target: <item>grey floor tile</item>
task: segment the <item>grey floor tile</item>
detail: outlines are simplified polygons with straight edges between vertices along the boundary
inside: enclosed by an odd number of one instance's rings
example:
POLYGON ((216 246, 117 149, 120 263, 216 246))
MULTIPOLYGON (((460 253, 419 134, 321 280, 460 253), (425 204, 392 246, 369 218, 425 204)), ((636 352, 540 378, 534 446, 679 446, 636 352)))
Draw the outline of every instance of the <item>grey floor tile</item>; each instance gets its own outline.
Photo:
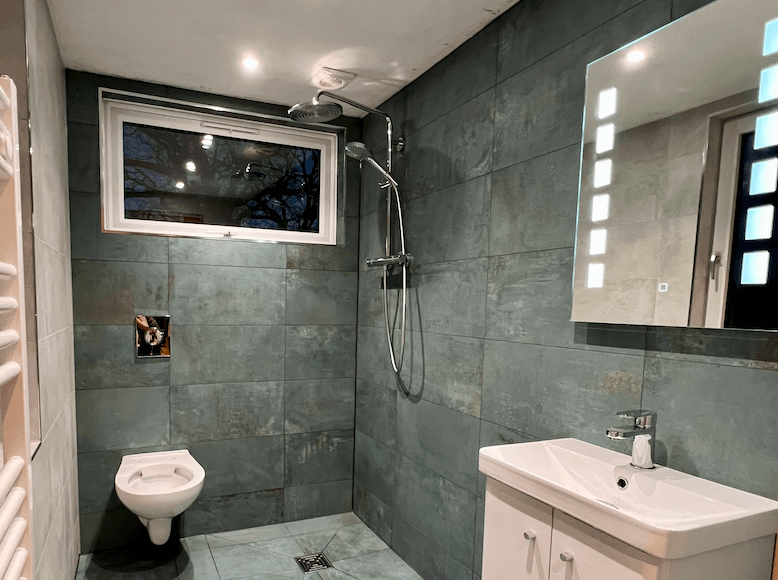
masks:
MULTIPOLYGON (((182 552, 178 557, 176 561, 178 580, 220 580, 211 552, 208 549, 204 550, 189 552, 182 552)), ((202 536, 195 536, 199 538, 205 538, 202 536)))
POLYGON ((420 576, 398 556, 391 549, 339 561, 333 566, 337 569, 361 580, 422 580, 420 576))
POLYGON ((283 572, 268 574, 263 574, 242 579, 240 580, 322 580, 318 573, 311 573, 305 574, 299 569, 297 570, 292 570, 283 572))
POLYGON ((388 549, 389 547, 379 538, 365 524, 362 523, 340 528, 327 547, 324 552, 331 562, 334 562, 388 549))
POLYGON ((272 553, 290 557, 296 557, 305 555, 305 553, 293 537, 283 537, 250 544, 253 547, 267 551, 272 553))
POLYGON ((271 540, 278 538, 289 536, 290 534, 285 524, 269 525, 208 535, 207 540, 211 549, 236 544, 245 544, 271 540))
POLYGON ((182 550, 190 554, 196 552, 210 550, 206 535, 198 535, 189 537, 180 539, 182 550))
POLYGON ((255 577, 260 573, 267 574, 297 570, 298 566, 292 557, 282 555, 259 549, 250 544, 245 545, 237 545, 218 548, 212 550, 213 557, 221 580, 232 580, 240 578, 255 577))
POLYGON ((310 532, 294 536, 295 541, 302 550, 304 554, 311 554, 323 551, 330 543, 340 527, 336 527, 323 530, 310 532))
POLYGON ((286 523, 286 525, 292 535, 297 535, 315 531, 319 531, 359 523, 360 521, 352 512, 332 515, 286 523))

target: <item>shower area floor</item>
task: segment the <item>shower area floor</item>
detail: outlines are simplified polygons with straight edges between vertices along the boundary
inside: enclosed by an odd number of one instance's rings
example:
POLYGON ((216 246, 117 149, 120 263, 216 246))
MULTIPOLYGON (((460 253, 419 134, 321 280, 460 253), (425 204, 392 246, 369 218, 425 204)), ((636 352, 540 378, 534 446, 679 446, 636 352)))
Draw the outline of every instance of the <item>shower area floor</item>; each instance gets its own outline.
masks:
POLYGON ((178 546, 163 551, 167 556, 160 559, 129 558, 126 552, 91 554, 81 556, 75 580, 355 580, 421 580, 420 576, 410 567, 352 513, 336 515, 222 533, 183 538, 178 546), (325 570, 303 573, 293 557, 323 552, 334 566, 325 570))

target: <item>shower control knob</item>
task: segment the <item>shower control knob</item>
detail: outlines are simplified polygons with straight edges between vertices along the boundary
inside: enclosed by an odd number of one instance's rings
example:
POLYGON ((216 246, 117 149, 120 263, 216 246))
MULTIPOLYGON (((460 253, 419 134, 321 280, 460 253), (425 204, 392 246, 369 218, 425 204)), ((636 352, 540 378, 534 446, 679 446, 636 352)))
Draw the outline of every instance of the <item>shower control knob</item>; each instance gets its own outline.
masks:
POLYGON ((565 551, 565 552, 560 553, 560 560, 564 562, 569 562, 573 561, 574 557, 573 553, 569 551, 565 551))
POLYGON ((531 541, 536 539, 536 534, 533 530, 529 530, 525 532, 524 531, 523 537, 524 535, 525 540, 531 541))

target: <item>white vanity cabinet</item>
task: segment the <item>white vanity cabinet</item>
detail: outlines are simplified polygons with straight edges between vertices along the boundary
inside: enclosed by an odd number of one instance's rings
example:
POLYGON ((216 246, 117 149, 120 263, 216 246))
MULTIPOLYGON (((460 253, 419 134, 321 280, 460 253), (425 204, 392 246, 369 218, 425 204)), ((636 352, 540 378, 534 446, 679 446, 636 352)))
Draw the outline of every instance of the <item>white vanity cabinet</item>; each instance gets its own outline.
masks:
POLYGON ((644 552, 553 507, 487 476, 485 508, 482 580, 770 580, 775 536, 761 537, 677 559, 664 559, 644 552))
POLYGON ((552 508, 491 478, 487 478, 485 505, 484 543, 482 580, 549 580, 549 557, 552 539, 552 508))

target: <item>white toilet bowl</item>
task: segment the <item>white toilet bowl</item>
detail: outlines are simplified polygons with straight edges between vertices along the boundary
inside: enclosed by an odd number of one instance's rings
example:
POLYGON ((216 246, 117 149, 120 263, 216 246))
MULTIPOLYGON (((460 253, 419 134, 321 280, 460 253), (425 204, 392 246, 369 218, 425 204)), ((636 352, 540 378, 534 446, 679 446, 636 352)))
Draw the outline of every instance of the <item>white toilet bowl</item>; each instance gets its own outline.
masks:
POLYGON ((138 516, 141 522, 147 527, 151 541, 158 546, 164 544, 170 536, 172 518, 180 514, 191 505, 201 492, 204 483, 205 471, 187 450, 170 451, 134 454, 124 456, 115 478, 115 486, 118 497, 127 508, 138 516))

